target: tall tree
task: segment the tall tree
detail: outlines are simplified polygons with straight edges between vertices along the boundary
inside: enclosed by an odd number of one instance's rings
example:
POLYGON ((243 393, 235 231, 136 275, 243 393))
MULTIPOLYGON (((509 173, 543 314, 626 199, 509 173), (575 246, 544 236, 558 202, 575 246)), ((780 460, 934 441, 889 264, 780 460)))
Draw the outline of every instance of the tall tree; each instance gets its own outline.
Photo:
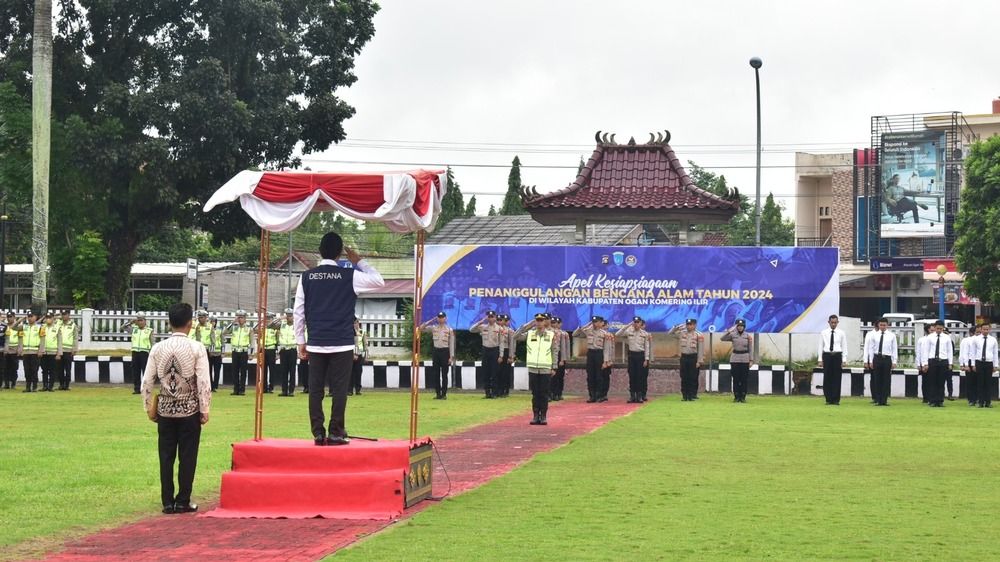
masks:
MULTIPOLYGON (((782 207, 776 202, 772 193, 768 193, 767 197, 761 211, 761 246, 794 246, 794 222, 782 216, 782 207)), ((753 206, 748 203, 742 203, 740 212, 734 217, 726 228, 727 240, 727 245, 736 246, 753 246, 756 242, 756 225, 752 211, 753 206)))
POLYGON ((438 220, 438 228, 442 227, 455 217, 463 216, 465 209, 465 202, 458 183, 454 178, 453 170, 448 166, 446 176, 448 184, 447 191, 442 201, 442 208, 440 216, 438 220))
MULTIPOLYGON (((99 233, 110 253, 106 272, 107 306, 121 307, 138 244, 169 223, 212 231, 214 244, 222 244, 257 232, 255 226, 235 204, 205 216, 200 206, 217 187, 242 169, 264 169, 295 165, 297 146, 305 153, 320 151, 345 138, 343 123, 355 111, 337 95, 337 90, 355 83, 354 60, 374 33, 372 19, 379 6, 371 0, 273 0, 266 2, 233 2, 222 0, 62 0, 57 20, 53 59, 58 80, 52 93, 53 130, 61 130, 74 149, 53 166, 53 198, 53 239, 75 240, 78 233, 89 229, 99 233)), ((0 82, 10 82, 26 100, 33 86, 27 64, 31 59, 31 11, 20 2, 0 2, 0 82)))
POLYGON ((994 136, 988 139, 974 143, 965 162, 965 186, 961 192, 960 206, 956 219, 954 253, 959 270, 965 272, 964 286, 969 293, 985 302, 1000 303, 1000 270, 997 266, 1000 261, 1000 175, 1000 136, 994 136))
POLYGON ((488 211, 487 216, 497 216, 498 214, 494 205, 492 204, 491 204, 488 211))
POLYGON ((476 196, 472 195, 466 206, 464 210, 463 216, 468 217, 475 216, 476 210, 476 196))
POLYGON ((52 80, 53 52, 52 23, 52 0, 35 0, 34 5, 32 43, 32 116, 33 224, 32 247, 33 264, 32 307, 44 311, 47 303, 49 186, 52 80))
POLYGON ((508 178, 508 187, 501 207, 499 211, 499 215, 509 215, 528 214, 522 204, 520 196, 520 190, 522 186, 521 180, 520 169, 521 164, 518 156, 514 156, 508 178))

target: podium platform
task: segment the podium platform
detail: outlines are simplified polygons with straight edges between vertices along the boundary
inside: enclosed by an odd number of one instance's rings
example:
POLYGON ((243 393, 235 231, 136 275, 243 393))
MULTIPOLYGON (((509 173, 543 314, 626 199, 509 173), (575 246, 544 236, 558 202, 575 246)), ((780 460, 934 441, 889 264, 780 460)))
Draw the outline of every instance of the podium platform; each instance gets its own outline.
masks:
POLYGON ((293 518, 390 519, 400 516, 404 508, 430 496, 433 471, 431 441, 428 437, 413 443, 405 440, 367 441, 356 439, 343 446, 317 446, 310 440, 284 439, 266 439, 233 444, 232 471, 223 474, 219 507, 205 514, 210 517, 231 518, 293 518))

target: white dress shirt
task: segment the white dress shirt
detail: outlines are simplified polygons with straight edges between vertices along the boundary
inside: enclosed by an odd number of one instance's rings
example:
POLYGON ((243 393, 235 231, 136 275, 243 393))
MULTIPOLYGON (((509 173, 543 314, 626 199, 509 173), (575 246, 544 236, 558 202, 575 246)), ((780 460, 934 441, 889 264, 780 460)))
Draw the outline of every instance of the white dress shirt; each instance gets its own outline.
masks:
MULTIPOLYGON (((385 283, 380 273, 363 259, 354 265, 353 281, 352 282, 355 294, 367 293, 383 287, 385 283)), ((303 285, 300 279, 296 292, 293 313, 295 336, 297 344, 306 344, 305 305, 305 299, 303 285)), ((341 346, 307 346, 307 352, 322 353, 335 353, 354 350, 354 344, 341 346)), ((338 265, 335 260, 323 259, 317 265, 338 265)), ((354 321, 352 317, 344 321, 354 321)))
POLYGON ((983 360, 984 343, 986 352, 985 357, 987 362, 992 362, 995 367, 1000 365, 1000 361, 998 361, 998 354, 997 339, 991 335, 985 336, 979 335, 968 338, 973 340, 970 346, 969 353, 970 357, 968 359, 972 362, 983 360))
POLYGON ((894 333, 888 330, 884 332, 877 330, 873 330, 867 334, 865 341, 864 358, 865 363, 872 363, 875 357, 878 353, 880 337, 882 340, 882 354, 890 357, 893 364, 898 364, 898 354, 897 341, 894 333))
POLYGON ((915 361, 918 368, 926 364, 924 352, 924 341, 930 336, 929 334, 919 337, 915 343, 914 349, 915 353, 915 361))
POLYGON ((979 336, 967 336, 961 340, 959 354, 959 362, 961 367, 966 367, 974 363, 972 356, 973 354, 971 350, 975 342, 974 339, 979 336))
POLYGON ((919 347, 923 350, 918 354, 918 366, 923 367, 928 366, 930 360, 936 359, 945 360, 950 364, 952 362, 954 353, 952 339, 946 334, 931 334, 922 338, 919 343, 919 347))
POLYGON ((823 353, 827 353, 831 352, 831 331, 833 334, 833 347, 832 352, 837 353, 845 353, 847 341, 845 332, 839 328, 833 329, 827 328, 820 331, 820 337, 818 357, 822 360, 823 353))

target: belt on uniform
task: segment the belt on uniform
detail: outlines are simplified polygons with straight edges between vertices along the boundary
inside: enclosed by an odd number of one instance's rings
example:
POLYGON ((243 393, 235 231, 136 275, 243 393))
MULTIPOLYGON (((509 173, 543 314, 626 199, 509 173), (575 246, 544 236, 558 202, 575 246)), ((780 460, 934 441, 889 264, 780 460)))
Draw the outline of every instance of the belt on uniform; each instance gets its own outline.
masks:
POLYGON ((698 355, 698 353, 694 352, 696 353, 682 353, 681 356, 684 357, 697 357, 698 355))
POLYGON ((238 347, 234 346, 232 349, 233 352, 248 352, 249 348, 250 347, 241 347, 243 346, 238 347))
POLYGON ((876 359, 891 359, 891 357, 890 355, 882 354, 875 354, 874 357, 876 359))
POLYGON ((147 353, 150 351, 147 349, 132 349, 132 353, 147 353))
POLYGON ((826 355, 840 355, 843 353, 840 351, 824 351, 823 354, 826 355))
POLYGON ((929 358, 928 361, 931 362, 940 362, 945 363, 949 361, 945 359, 935 358, 929 358))
POLYGON ((986 361, 978 360, 977 358, 976 363, 979 364, 986 364, 991 365, 994 363, 991 361, 986 361))
POLYGON ((294 346, 282 346, 280 349, 283 351, 294 350, 297 348, 294 346))
POLYGON ((595 349, 587 349, 588 353, 594 352, 597 353, 603 353, 604 349, 602 348, 599 348, 595 349))
POLYGON ((741 354, 749 353, 749 349, 738 350, 734 349, 732 352, 734 353, 741 354))
POLYGON ((485 347, 484 345, 483 349, 486 350, 499 350, 499 346, 485 347))

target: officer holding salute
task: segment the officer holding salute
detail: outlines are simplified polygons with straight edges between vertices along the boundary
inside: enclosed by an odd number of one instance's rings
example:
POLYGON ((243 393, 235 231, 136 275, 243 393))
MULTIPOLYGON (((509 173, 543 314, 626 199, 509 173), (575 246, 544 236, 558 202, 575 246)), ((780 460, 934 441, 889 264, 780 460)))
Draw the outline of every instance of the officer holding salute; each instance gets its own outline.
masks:
POLYGON ((14 389, 18 378, 18 371, 22 351, 21 350, 22 334, 20 326, 21 322, 16 320, 14 312, 8 312, 6 316, 6 323, 4 327, 6 338, 4 352, 4 388, 14 389))
POLYGON ((278 331, 279 360, 280 364, 279 370, 282 389, 280 396, 287 397, 294 396, 295 381, 296 375, 297 347, 294 329, 294 312, 292 308, 285 308, 284 313, 284 319, 278 331))
POLYGON ((704 340, 703 335, 697 331, 697 320, 690 317, 685 323, 683 331, 680 325, 673 327, 669 333, 679 333, 681 390, 684 401, 698 400, 699 375, 701 364, 702 345, 704 340))
POLYGON ((147 364, 149 352, 152 346, 152 340, 153 332, 151 328, 147 326, 145 315, 141 313, 136 315, 134 322, 128 322, 131 327, 131 348, 132 352, 131 363, 131 371, 133 382, 133 394, 139 394, 143 375, 147 364))
POLYGON ((628 350, 628 366, 630 397, 627 403, 639 403, 645 401, 644 381, 647 376, 649 362, 652 358, 651 349, 651 341, 648 334, 643 327, 643 318, 635 316, 631 324, 623 327, 614 335, 618 337, 625 336, 628 350))
POLYGON ((550 401, 561 401, 564 388, 564 383, 566 367, 566 362, 570 355, 570 347, 571 339, 569 333, 562 329, 562 321, 560 317, 551 317, 551 327, 555 331, 558 342, 558 359, 556 371, 550 382, 550 401))
POLYGON ((605 330, 606 323, 603 317, 595 315, 588 324, 580 327, 572 333, 574 337, 585 337, 587 341, 587 383, 589 395, 587 403, 607 402, 607 394, 610 383, 611 360, 613 356, 613 336, 605 330))
POLYGON ((432 365, 429 371, 430 379, 436 386, 436 394, 435 399, 447 399, 447 392, 449 384, 449 371, 454 356, 455 346, 454 332, 447 322, 447 314, 442 311, 437 314, 436 318, 429 320, 420 326, 421 331, 430 333, 432 337, 432 365))
POLYGON ((70 385, 72 377, 72 369, 74 356, 78 349, 78 340, 79 332, 75 323, 71 319, 69 310, 63 310, 61 314, 61 319, 58 329, 58 351, 57 356, 60 360, 57 370, 58 379, 60 384, 57 390, 66 391, 70 390, 70 385))
POLYGON ((747 392, 747 382, 752 355, 753 337, 745 331, 745 323, 744 319, 738 319, 733 327, 728 330, 722 337, 722 341, 732 342, 732 350, 730 360, 733 386, 734 402, 745 403, 747 392))
POLYGON ((501 387, 499 382, 501 365, 499 351, 501 332, 501 328, 496 322, 496 313, 490 310, 484 318, 473 324, 470 328, 470 332, 482 334, 482 365, 484 373, 484 387, 486 399, 492 399, 498 396, 497 392, 501 387))
POLYGON ((541 313, 535 314, 535 320, 524 325, 516 332, 515 338, 526 342, 526 361, 529 377, 529 386, 532 392, 532 405, 534 416, 529 425, 547 425, 547 413, 549 397, 549 385, 551 376, 556 372, 559 342, 554 331, 549 328, 549 315, 541 313))
POLYGON ((231 354, 233 377, 233 395, 241 396, 245 395, 248 372, 248 360, 252 345, 252 328, 246 324, 247 314, 244 310, 237 310, 235 323, 226 330, 231 333, 231 354))
POLYGON ((39 366, 44 344, 43 339, 44 329, 38 323, 38 317, 36 312, 30 311, 22 328, 22 348, 26 385, 24 392, 37 392, 39 366))

